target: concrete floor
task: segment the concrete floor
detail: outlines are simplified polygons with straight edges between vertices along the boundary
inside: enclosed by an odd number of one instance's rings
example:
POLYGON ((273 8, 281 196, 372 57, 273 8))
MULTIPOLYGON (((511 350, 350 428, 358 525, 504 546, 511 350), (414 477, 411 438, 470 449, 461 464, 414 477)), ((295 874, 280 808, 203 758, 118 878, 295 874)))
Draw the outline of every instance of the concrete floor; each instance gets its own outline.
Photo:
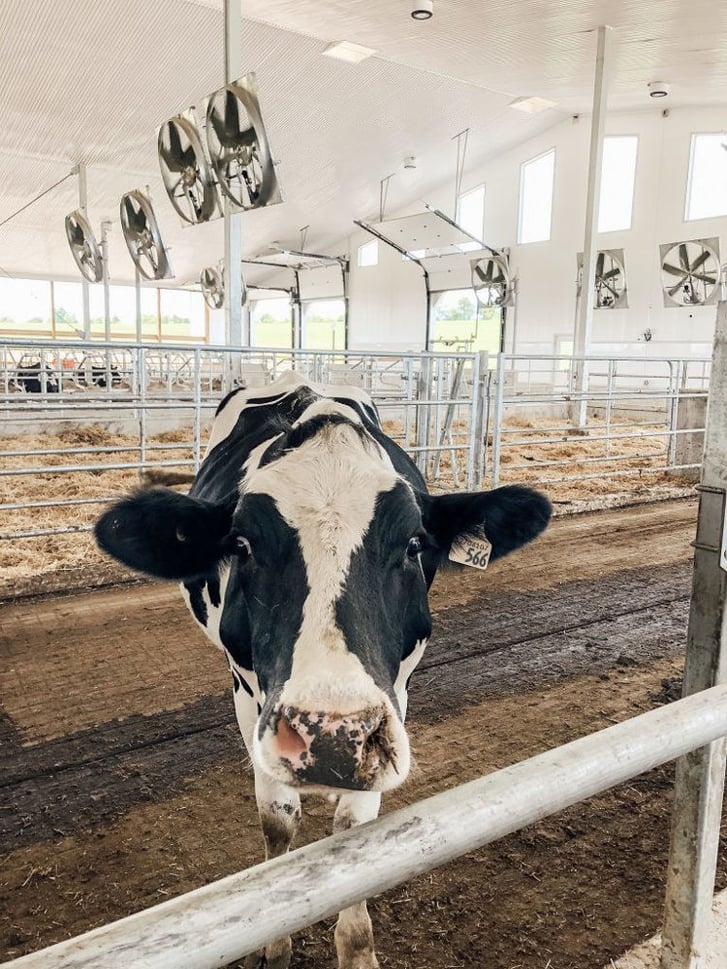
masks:
MULTIPOLYGON (((701 969, 725 969, 727 965, 727 889, 715 896, 713 907, 714 918, 707 948, 707 954, 703 963, 698 963, 701 969)), ((660 937, 655 935, 653 938, 631 950, 616 961, 612 961, 605 969, 659 969, 660 937)))

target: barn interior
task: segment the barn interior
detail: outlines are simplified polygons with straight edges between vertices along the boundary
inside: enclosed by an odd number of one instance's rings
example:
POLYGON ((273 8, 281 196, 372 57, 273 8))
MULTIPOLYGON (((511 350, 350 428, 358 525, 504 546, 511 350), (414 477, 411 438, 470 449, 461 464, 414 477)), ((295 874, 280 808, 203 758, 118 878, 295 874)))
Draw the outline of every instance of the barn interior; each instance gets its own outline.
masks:
MULTIPOLYGON (((711 0, 559 0, 157 0, 76 0, 71 4, 2 0, 0 42, 0 411, 0 724, 10 809, 0 812, 5 876, 0 881, 0 958, 11 960, 261 861, 255 801, 228 694, 228 671, 189 622, 175 590, 136 578, 98 553, 90 529, 106 502, 142 482, 183 488, 200 467, 217 404, 234 387, 266 386, 292 368, 315 382, 351 385, 372 395, 388 434, 409 452, 434 493, 525 483, 549 493, 556 518, 543 543, 476 576, 438 578, 432 597, 436 638, 415 677, 410 719, 419 772, 386 806, 392 809, 678 699, 682 683, 700 479, 718 312, 727 284, 727 9, 711 0)), ((382 968, 485 965, 490 969, 643 969, 660 960, 659 942, 617 961, 661 929, 674 769, 667 764, 385 894, 372 903, 382 968)), ((292 966, 333 969, 331 921, 302 932, 292 966)), ((306 804, 307 838, 321 837, 329 822, 325 803, 306 804)), ((717 889, 727 888, 724 821, 715 868, 717 889)), ((719 930, 708 957, 716 968, 727 932, 719 930)))

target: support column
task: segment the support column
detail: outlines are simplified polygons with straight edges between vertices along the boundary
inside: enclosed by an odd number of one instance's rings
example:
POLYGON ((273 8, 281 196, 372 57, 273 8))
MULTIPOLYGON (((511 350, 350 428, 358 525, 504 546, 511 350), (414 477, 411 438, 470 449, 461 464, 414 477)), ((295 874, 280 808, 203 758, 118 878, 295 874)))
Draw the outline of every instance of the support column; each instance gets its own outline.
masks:
MULTIPOLYGON (((588 172, 583 266, 580 297, 577 311, 574 338, 574 354, 582 356, 589 352, 591 343, 593 314, 593 295, 595 284, 596 254, 596 238, 601 179, 602 160, 608 89, 608 61, 610 50, 611 27, 602 25, 598 28, 588 172)), ((589 381, 588 364, 584 361, 577 361, 574 370, 574 388, 576 396, 571 419, 581 427, 586 425, 589 381)))
MULTIPOLYGON (((727 741, 723 738, 677 760, 661 962, 662 969, 704 969, 706 955, 705 945, 710 927, 725 775, 727 741)), ((683 692, 685 696, 727 681, 727 302, 721 302, 718 308, 700 490, 700 499, 683 692)))
MULTIPOLYGON (((225 229, 224 246, 225 298, 225 342, 227 346, 237 348, 243 346, 242 309, 243 295, 241 213, 236 211, 230 200, 226 198, 224 204, 224 225, 225 229)), ((241 0, 224 0, 224 36, 225 84, 237 79, 242 72, 241 35, 242 25, 241 0)), ((235 353, 230 362, 230 377, 233 382, 241 377, 241 356, 235 353)))
MULTIPOLYGON (((90 315, 90 285, 88 280, 82 275, 81 279, 82 291, 82 332, 84 340, 90 340, 91 336, 90 315)), ((77 167, 79 199, 79 207, 85 216, 87 216, 87 182, 86 167, 85 163, 80 163, 77 167)))
POLYGON ((104 339, 108 342, 111 338, 110 307, 110 292, 109 269, 108 246, 108 236, 111 226, 111 221, 104 221, 101 225, 101 244, 103 267, 104 313, 104 339))
POLYGON ((142 307, 141 290, 141 277, 138 268, 135 269, 135 300, 136 320, 135 324, 136 342, 141 344, 143 337, 142 307))

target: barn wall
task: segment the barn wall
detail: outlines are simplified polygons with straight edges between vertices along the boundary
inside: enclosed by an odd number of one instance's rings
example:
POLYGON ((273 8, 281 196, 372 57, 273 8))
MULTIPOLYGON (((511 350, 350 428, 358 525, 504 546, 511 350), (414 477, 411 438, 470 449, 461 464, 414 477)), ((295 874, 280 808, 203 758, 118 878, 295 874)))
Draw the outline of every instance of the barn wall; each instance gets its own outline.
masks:
MULTIPOLYGON (((521 281, 517 315, 518 349, 524 352, 553 352, 557 336, 571 340, 575 313, 576 253, 583 248, 587 161, 590 118, 569 119, 480 166, 467 165, 462 191, 486 183, 485 238, 493 246, 511 248, 513 266, 521 281), (552 237, 549 242, 516 246, 520 164, 555 146, 556 158, 552 237)), ((609 115, 606 134, 635 134, 639 137, 634 208, 631 231, 598 234, 599 248, 624 248, 629 296, 629 309, 597 311, 594 315, 593 344, 597 351, 642 353, 646 356, 705 354, 710 349, 715 317, 715 307, 663 307, 658 244, 718 235, 723 261, 727 261, 727 218, 684 222, 684 213, 691 133, 727 129, 727 110, 715 108, 672 110, 663 118, 661 106, 638 113, 609 115), (654 334, 650 343, 642 339, 647 327, 654 334)), ((358 245, 370 238, 360 231, 350 236, 352 312, 351 341, 354 347, 392 346, 422 348, 425 313, 417 269, 392 252, 383 254, 379 266, 361 269, 355 264, 358 245)), ((451 180, 426 200, 452 215, 453 193, 451 180)), ((390 212, 390 218, 406 213, 390 212)))

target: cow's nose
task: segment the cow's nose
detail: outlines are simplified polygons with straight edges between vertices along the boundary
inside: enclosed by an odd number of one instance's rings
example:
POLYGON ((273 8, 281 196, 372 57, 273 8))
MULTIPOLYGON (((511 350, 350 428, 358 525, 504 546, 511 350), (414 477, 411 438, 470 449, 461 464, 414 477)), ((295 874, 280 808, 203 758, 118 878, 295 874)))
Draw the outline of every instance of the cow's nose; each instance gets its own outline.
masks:
POLYGON ((368 789, 383 766, 395 766, 393 745, 387 725, 386 710, 378 708, 342 715, 319 712, 312 713, 290 706, 283 706, 272 720, 275 753, 301 783, 310 783, 357 789, 368 789))

